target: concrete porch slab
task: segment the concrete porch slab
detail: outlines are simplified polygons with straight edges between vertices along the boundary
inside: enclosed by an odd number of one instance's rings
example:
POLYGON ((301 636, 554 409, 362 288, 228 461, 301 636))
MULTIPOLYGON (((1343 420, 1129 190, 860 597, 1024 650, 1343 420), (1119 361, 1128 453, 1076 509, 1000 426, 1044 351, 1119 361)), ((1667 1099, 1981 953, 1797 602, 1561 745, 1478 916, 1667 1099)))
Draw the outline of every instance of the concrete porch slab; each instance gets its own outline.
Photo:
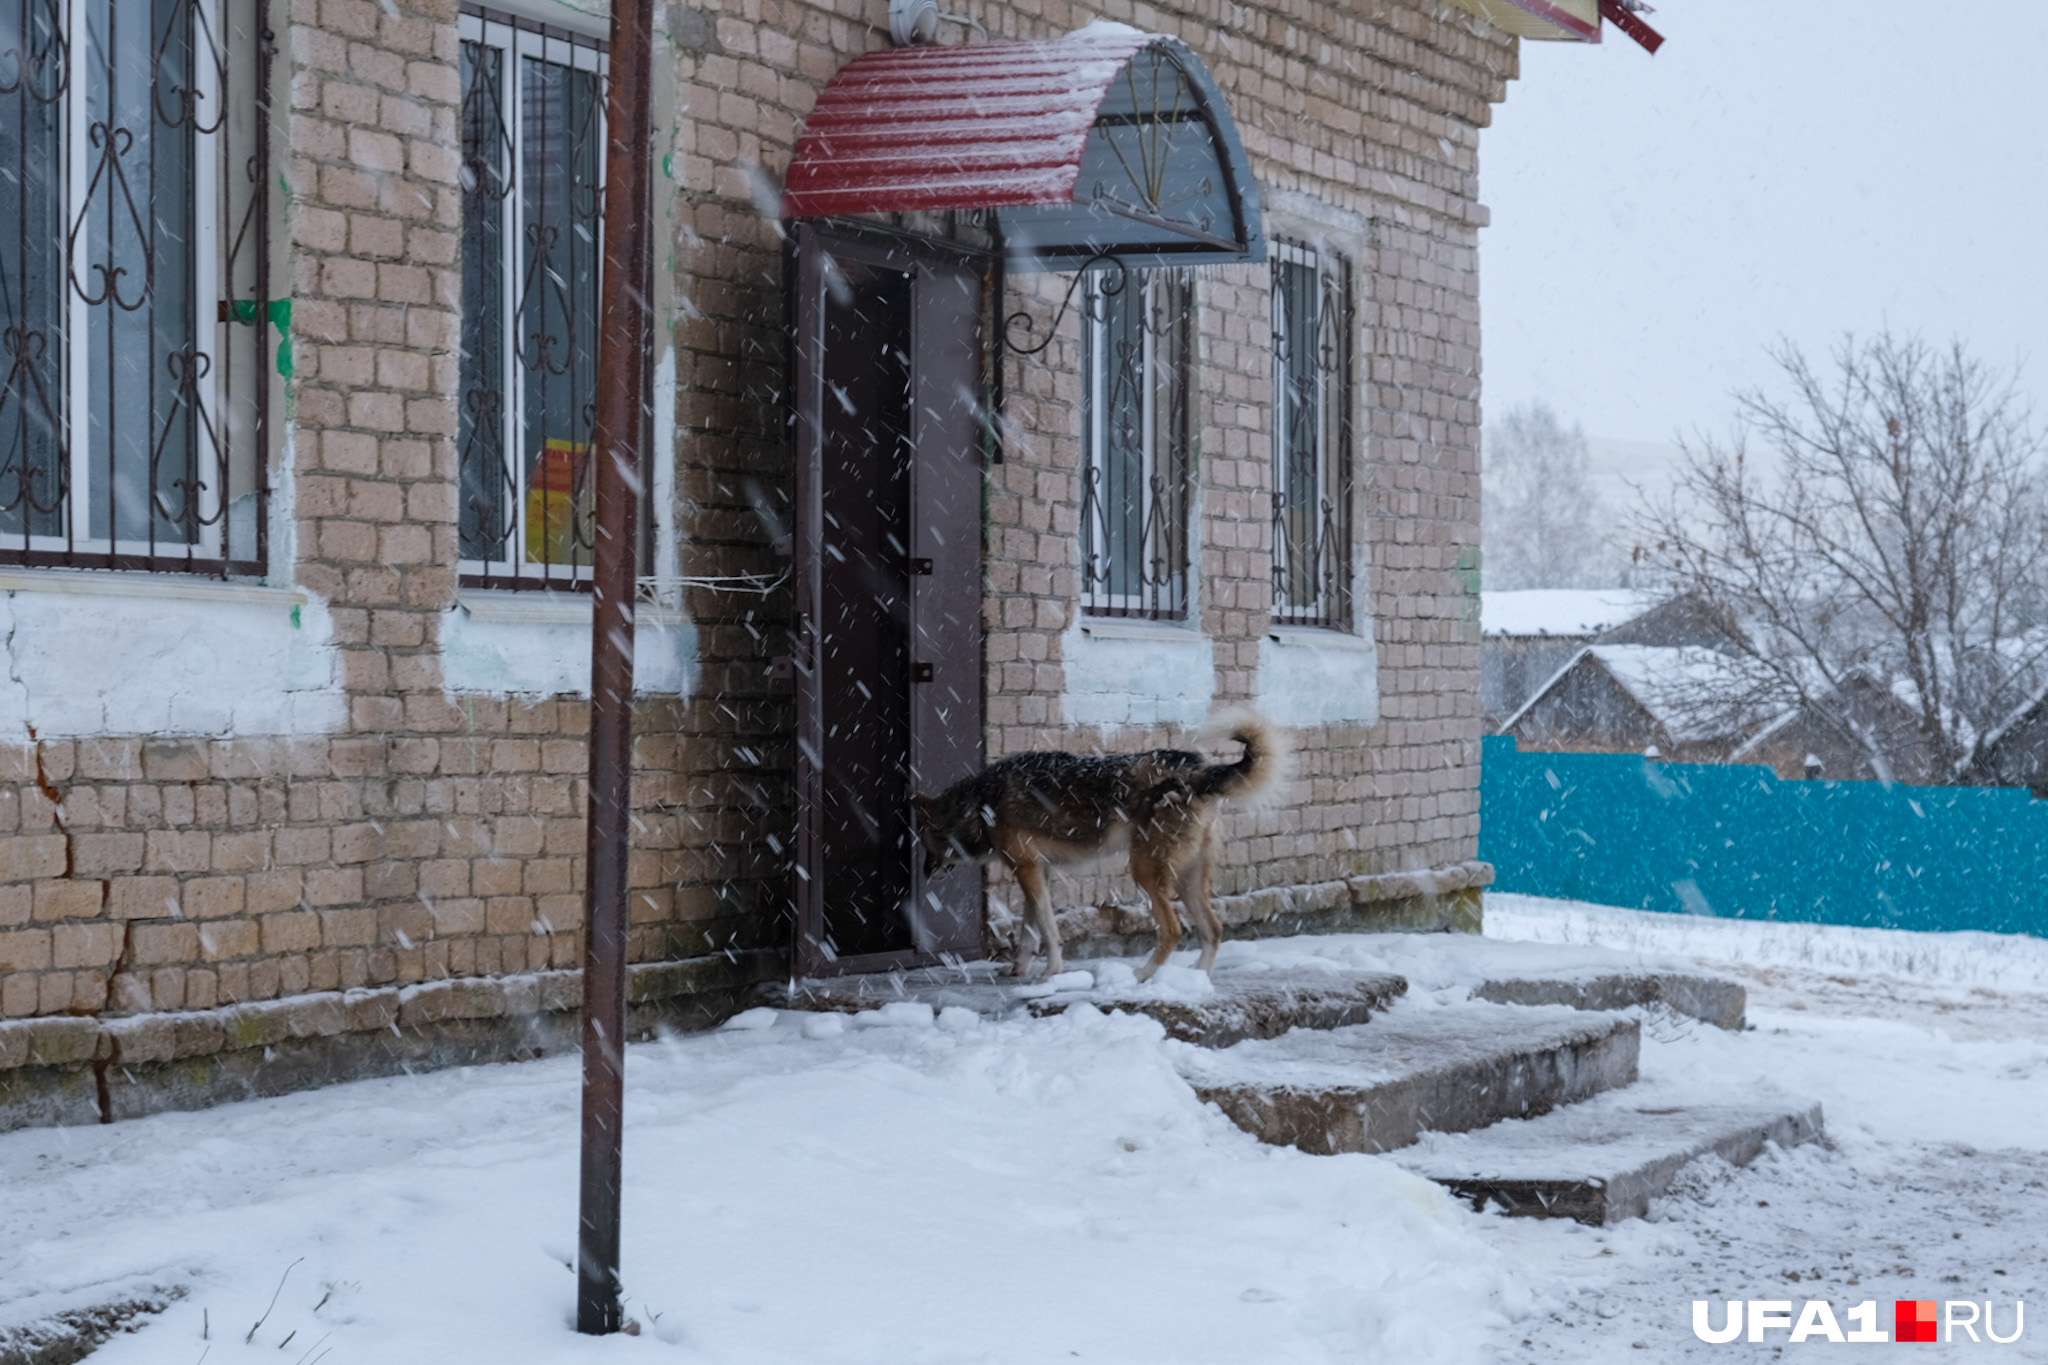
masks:
POLYGON ((1819 1139, 1825 1130, 1820 1105, 1790 1100, 1762 1103, 1668 1103, 1669 1096, 1619 1091, 1538 1118, 1505 1121, 1476 1132, 1430 1134, 1395 1158, 1402 1166, 1446 1186, 1483 1208, 1488 1202, 1514 1216, 1567 1217, 1597 1225, 1645 1215, 1651 1199, 1666 1192, 1683 1167, 1710 1152, 1737 1166, 1749 1164, 1771 1141, 1785 1147, 1819 1139))
POLYGON ((1408 989, 1399 976, 1378 973, 1315 971, 1216 972, 1212 989, 1188 989, 1190 974, 1184 968, 1171 985, 1094 985, 1103 964, 1097 960, 1050 982, 1020 982, 1003 974, 1007 968, 993 962, 819 979, 763 988, 762 1002, 782 1008, 856 1013, 899 1000, 919 1001, 940 1009, 956 1005, 993 1018, 1020 1011, 1049 1018, 1084 1002, 1102 1010, 1141 1014, 1159 1020, 1171 1038, 1208 1048, 1226 1047, 1246 1040, 1278 1037, 1292 1029, 1324 1030, 1366 1023, 1408 989))
POLYGON ((1218 970, 1247 971, 1263 963, 1275 969, 1302 970, 1322 965, 1360 971, 1379 971, 1405 977, 1415 992, 1453 990, 1469 997, 1506 1004, 1557 1004, 1592 1010, 1618 1010, 1636 1006, 1655 1006, 1736 1032, 1743 1028, 1747 992, 1740 982, 1715 975, 1682 958, 1580 945, 1504 940, 1462 934, 1386 933, 1225 942, 1218 970))
POLYGON ((1318 1154, 1389 1151, 1407 1146, 1427 1131, 1458 1132, 1534 1115, 1634 1082, 1641 1036, 1635 1019, 1558 1007, 1522 1007, 1473 1002, 1451 1006, 1398 1008, 1369 1025, 1244 1042, 1220 1051, 1188 1055, 1181 1068, 1197 1092, 1262 1141, 1318 1154))

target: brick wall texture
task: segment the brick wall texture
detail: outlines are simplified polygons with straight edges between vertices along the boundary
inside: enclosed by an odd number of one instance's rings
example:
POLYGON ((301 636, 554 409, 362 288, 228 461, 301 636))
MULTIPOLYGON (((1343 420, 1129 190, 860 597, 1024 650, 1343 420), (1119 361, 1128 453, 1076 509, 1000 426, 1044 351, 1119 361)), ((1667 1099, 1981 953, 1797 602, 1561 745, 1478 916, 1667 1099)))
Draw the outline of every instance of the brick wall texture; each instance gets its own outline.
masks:
MULTIPOLYGON (((295 533, 272 569, 327 601, 344 663, 348 731, 318 739, 136 737, 42 740, 0 749, 0 1017, 187 1010, 313 991, 574 966, 581 946, 585 701, 452 695, 442 685, 439 622, 458 597, 456 408, 461 202, 456 0, 292 0, 281 5, 274 139, 289 195, 277 265, 293 296, 295 367, 282 453, 295 533)), ((955 0, 996 38, 1050 37, 1100 16, 1180 37, 1206 60, 1225 93, 1272 208, 1308 202, 1362 228, 1358 542, 1379 662, 1380 722, 1301 732, 1298 776, 1286 799, 1233 828, 1223 892, 1463 862, 1476 848, 1478 756, 1478 134, 1515 71, 1514 41, 1432 0, 1101 1, 955 0)), ((884 0, 725 0, 713 11, 662 5, 658 199, 669 238, 657 254, 676 381, 675 565, 657 568, 693 578, 783 572, 775 531, 790 485, 783 235, 760 209, 819 90, 846 60, 887 40, 884 0)), ((700 680, 693 697, 646 700, 638 717, 632 954, 645 961, 786 942, 792 836, 791 684, 769 666, 786 647, 788 600, 693 588, 681 600, 696 629, 700 680)), ((989 471, 985 612, 989 755, 1042 747, 1132 747, 1185 739, 1170 728, 1105 735, 1061 723, 1061 636, 1077 612, 1080 348, 1074 319, 1042 357, 1007 360, 1009 458, 989 471)), ((1271 360, 1266 267, 1206 268, 1198 278, 1201 626, 1216 643, 1218 699, 1251 698, 1268 617, 1271 360)), ((1050 320, 1065 276, 1013 276, 1011 302, 1050 320)), ((1127 899, 1130 887, 1103 877, 1078 894, 1127 899)))

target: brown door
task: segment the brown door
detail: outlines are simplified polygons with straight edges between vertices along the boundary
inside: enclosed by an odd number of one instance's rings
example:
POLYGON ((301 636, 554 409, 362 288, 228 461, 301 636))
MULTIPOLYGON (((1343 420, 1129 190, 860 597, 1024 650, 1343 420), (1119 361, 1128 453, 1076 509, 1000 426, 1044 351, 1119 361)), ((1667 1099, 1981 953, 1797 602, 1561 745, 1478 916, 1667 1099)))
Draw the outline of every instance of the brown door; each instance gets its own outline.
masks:
POLYGON ((971 258, 884 241, 834 236, 804 225, 798 237, 796 522, 798 735, 797 970, 802 973, 876 969, 979 954, 982 886, 977 869, 960 868, 924 880, 908 803, 911 791, 934 792, 978 768, 982 752, 981 625, 981 265, 971 258))

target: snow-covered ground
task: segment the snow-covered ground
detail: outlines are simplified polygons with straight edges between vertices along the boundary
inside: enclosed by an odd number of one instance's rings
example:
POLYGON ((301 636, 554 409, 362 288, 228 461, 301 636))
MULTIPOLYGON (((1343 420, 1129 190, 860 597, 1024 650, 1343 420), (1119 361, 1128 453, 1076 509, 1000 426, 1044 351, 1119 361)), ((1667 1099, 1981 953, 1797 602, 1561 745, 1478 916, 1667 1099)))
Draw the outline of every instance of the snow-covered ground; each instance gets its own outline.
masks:
POLYGON ((1534 1310, 1496 1337, 1496 1359, 1575 1362, 1827 1358, 1853 1348, 1817 1340, 1790 1346, 1781 1330, 1766 1345, 1710 1345, 1693 1338, 1688 1315, 1692 1299, 1831 1300, 1836 1312, 1875 1299, 1886 1331, 1897 1299, 1994 1301, 2000 1335, 2011 1333, 2014 1299, 2028 1303, 2027 1335, 2011 1346, 1964 1341, 1921 1347, 1922 1356, 2048 1361, 2048 940, 1973 933, 1935 934, 1662 915, 1509 895, 1487 896, 1488 935, 1691 957, 1748 985, 1750 1032, 1739 1035, 1652 1019, 1645 1024, 1643 1080, 1665 1084, 1764 1082, 1823 1102, 1830 1144, 1770 1155, 1743 1172, 1698 1170, 1646 1220, 1600 1230, 1525 1220, 1491 1220, 1485 1239, 1534 1297, 1534 1310))
MULTIPOLYGON (((1770 1358, 1777 1347, 1699 1344, 1689 1330, 1692 1298, 1829 1298, 1837 1307, 1902 1298, 1992 1298, 2008 1331, 2013 1299, 2048 1305, 2048 942, 1685 919, 1497 895, 1488 897, 1489 936, 1529 946, 1358 936, 1229 945, 1225 964, 1327 960, 1407 971, 1421 1009, 1454 996, 1497 957, 1543 969, 1589 960, 1708 961, 1747 980, 1754 1030, 1737 1036, 1661 1015, 1646 1019, 1643 1075, 1656 1086, 1771 1084, 1824 1102, 1834 1145, 1769 1156, 1749 1171, 1702 1173, 1645 1221, 1602 1230, 1477 1215, 1382 1157, 1311 1157, 1261 1146, 1193 1098, 1156 1023, 1079 1008, 1053 1020, 991 1022, 901 1006, 853 1021, 758 1012, 721 1031, 637 1047, 630 1053, 625 1276, 640 1336, 590 1340, 571 1333, 577 1071, 571 1059, 444 1072, 103 1127, 0 1134, 0 1327, 153 1284, 187 1293, 141 1331, 100 1348, 94 1365, 357 1362, 976 1362, 1641 1361, 1770 1358)), ((2048 1360, 2048 1323, 2015 1346, 1956 1347, 2013 1360, 2048 1360)))

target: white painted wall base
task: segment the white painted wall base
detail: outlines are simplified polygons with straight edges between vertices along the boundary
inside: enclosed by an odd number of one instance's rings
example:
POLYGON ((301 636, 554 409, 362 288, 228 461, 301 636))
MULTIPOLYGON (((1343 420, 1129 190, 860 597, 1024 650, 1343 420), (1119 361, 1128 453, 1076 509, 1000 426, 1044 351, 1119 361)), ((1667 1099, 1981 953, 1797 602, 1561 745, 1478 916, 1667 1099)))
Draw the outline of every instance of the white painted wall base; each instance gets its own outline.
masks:
POLYGON ((342 730, 347 714, 326 607, 304 591, 159 575, 57 570, 0 570, 0 634, 4 634, 7 667, 0 683, 0 738, 22 743, 31 731, 45 739, 111 735, 248 736, 321 734, 342 730))
MULTIPOLYGON (((457 606, 442 617, 443 683, 449 693, 507 696, 589 695, 593 602, 586 594, 464 591, 457 606)), ((635 694, 640 695, 693 695, 699 675, 696 627, 683 613, 642 603, 635 614, 635 694)))
POLYGON ((1340 723, 1373 723, 1379 719, 1376 651, 1372 639, 1336 631, 1293 627, 1275 627, 1261 642, 1258 705, 1268 719, 1279 725, 1300 726, 1340 723))
POLYGON ((1208 719, 1214 696, 1215 676, 1213 643, 1196 628, 1178 623, 1084 617, 1062 635, 1066 679, 1061 707, 1066 723, 1104 728, 1165 723, 1198 725, 1208 719))

